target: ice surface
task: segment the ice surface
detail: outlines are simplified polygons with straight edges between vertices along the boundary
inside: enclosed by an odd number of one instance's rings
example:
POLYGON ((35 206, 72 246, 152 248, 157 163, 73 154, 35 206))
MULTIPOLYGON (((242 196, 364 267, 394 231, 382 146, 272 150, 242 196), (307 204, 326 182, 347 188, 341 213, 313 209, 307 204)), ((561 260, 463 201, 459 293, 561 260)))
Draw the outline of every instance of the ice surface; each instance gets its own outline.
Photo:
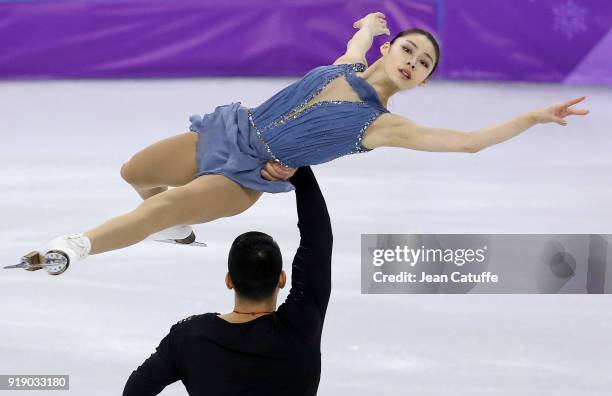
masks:
MULTIPOLYGON (((313 167, 327 199, 334 229, 333 291, 323 337, 320 395, 601 395, 610 393, 609 359, 612 353, 612 300, 609 296, 565 295, 360 295, 359 243, 361 233, 612 233, 611 89, 552 85, 437 82, 392 98, 390 110, 425 124, 469 131, 498 123, 532 109, 586 94, 589 117, 568 117, 569 126, 540 125, 507 142, 474 154, 420 152, 386 148, 313 167)), ((298 242, 294 194, 265 195, 255 206, 239 216, 196 227, 199 238, 208 243, 209 248, 190 248, 149 242, 89 258, 58 277, 18 270, 0 271, 0 374, 69 374, 71 395, 120 395, 128 375, 149 355, 174 322, 195 313, 231 310, 233 299, 223 282, 229 245, 238 234, 256 229, 274 235, 282 249, 287 271, 298 242)), ((87 230, 138 205, 139 197, 119 176, 120 166, 138 150, 160 139, 188 130, 188 115, 213 111, 215 106, 238 101, 254 107, 293 79, 234 79, 211 79, 38 82, 5 82, 0 84, 0 183, 0 258, 3 265, 14 264, 20 256, 57 235, 87 230)), ((165 396, 186 394, 181 382, 164 390, 165 396)))

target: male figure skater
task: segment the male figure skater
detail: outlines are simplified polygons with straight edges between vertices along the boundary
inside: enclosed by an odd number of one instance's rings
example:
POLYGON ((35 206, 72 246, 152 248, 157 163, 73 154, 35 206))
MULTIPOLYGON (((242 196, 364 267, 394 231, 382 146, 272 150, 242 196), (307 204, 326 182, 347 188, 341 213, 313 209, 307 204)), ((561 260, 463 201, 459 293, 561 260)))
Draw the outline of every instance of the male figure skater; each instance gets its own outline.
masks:
POLYGON ((332 229, 325 202, 313 173, 309 167, 300 167, 289 180, 295 186, 300 244, 293 261, 291 287, 288 297, 275 311, 279 289, 284 287, 286 280, 279 247, 270 236, 257 232, 249 232, 241 235, 233 242, 228 259, 227 288, 235 290, 235 310, 227 314, 209 313, 192 316, 175 324, 150 357, 130 375, 123 396, 144 395, 156 395, 168 385, 178 380, 182 381, 190 395, 284 395, 316 395, 320 378, 321 363, 320 344, 323 324, 331 290, 332 229))

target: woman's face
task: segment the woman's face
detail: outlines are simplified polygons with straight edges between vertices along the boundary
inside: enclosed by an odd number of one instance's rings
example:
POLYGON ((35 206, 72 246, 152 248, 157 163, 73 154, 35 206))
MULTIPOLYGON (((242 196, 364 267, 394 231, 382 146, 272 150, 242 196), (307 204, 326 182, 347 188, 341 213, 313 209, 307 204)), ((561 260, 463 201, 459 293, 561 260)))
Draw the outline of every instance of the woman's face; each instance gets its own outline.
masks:
POLYGON ((422 84, 426 79, 432 70, 436 60, 435 50, 433 45, 427 37, 421 34, 409 34, 405 36, 397 38, 392 46, 385 42, 382 49, 385 60, 384 65, 384 69, 390 80, 401 90, 410 89, 422 84))

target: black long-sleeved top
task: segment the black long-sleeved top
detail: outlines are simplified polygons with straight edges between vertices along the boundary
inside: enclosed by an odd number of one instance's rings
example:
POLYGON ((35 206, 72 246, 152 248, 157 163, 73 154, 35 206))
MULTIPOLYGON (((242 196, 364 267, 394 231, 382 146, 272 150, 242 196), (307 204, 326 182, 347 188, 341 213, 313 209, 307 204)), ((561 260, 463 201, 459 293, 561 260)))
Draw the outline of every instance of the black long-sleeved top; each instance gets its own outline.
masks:
POLYGON ((321 364, 320 344, 323 324, 331 290, 331 270, 332 234, 329 216, 325 202, 313 173, 309 167, 301 167, 290 180, 295 187, 300 243, 292 264, 291 288, 287 298, 274 313, 262 316, 245 323, 230 323, 213 313, 192 316, 173 325, 168 335, 164 337, 154 353, 130 375, 123 393, 124 396, 141 395, 156 395, 166 386, 178 380, 182 381, 190 395, 258 395, 275 396, 316 395, 320 378, 321 364))

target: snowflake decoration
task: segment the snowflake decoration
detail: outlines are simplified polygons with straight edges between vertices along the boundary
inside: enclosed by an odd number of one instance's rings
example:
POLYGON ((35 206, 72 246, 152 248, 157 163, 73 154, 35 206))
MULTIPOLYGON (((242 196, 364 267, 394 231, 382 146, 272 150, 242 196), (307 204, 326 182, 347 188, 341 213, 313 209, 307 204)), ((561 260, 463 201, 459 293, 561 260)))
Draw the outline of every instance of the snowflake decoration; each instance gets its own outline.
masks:
POLYGON ((586 15, 587 11, 586 8, 581 7, 572 0, 567 0, 564 4, 558 5, 553 7, 554 21, 553 26, 553 30, 561 32, 570 39, 576 34, 587 30, 586 23, 586 15))

